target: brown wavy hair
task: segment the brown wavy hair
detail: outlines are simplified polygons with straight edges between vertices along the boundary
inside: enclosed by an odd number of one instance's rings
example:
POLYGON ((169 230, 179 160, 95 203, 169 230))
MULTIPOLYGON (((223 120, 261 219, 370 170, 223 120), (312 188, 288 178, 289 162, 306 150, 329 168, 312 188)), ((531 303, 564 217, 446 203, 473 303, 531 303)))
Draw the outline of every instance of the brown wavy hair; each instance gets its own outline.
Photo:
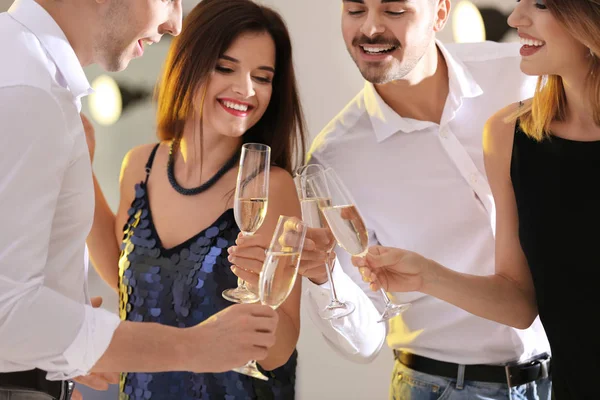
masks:
MULTIPOLYGON (((546 0, 545 4, 554 17, 564 26, 567 32, 590 49, 590 63, 586 86, 588 89, 593 111, 593 115, 596 125, 600 126, 600 0, 546 0)), ((560 76, 539 76, 534 98, 530 104, 521 108, 515 116, 520 120, 520 125, 524 132, 533 138, 541 140, 548 136, 550 132, 550 126, 553 121, 564 121, 567 116, 567 101, 563 81, 560 76)))
MULTIPOLYGON (((243 33, 268 33, 275 43, 275 72, 272 83, 272 94, 268 107, 260 120, 243 135, 243 142, 262 143, 271 146, 271 163, 291 173, 304 157, 306 146, 306 125, 299 97, 294 69, 290 36, 285 23, 280 15, 270 8, 257 4, 250 0, 203 0, 185 17, 181 34, 175 38, 170 48, 156 92, 158 110, 157 115, 158 136, 160 140, 176 140, 181 138, 185 124, 194 113, 195 98, 199 89, 208 83, 219 59, 237 38, 243 33)), ((200 127, 200 138, 202 138, 202 121, 200 127)))

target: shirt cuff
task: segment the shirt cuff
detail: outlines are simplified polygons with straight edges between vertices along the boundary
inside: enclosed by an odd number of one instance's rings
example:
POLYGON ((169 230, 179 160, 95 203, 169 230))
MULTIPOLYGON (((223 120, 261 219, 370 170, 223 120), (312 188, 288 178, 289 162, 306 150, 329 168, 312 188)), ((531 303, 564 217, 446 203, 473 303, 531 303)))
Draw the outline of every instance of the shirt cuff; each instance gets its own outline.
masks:
POLYGON ((87 375, 92 368, 106 351, 112 339, 114 333, 121 322, 120 318, 115 314, 104 309, 98 308, 94 308, 90 305, 86 305, 84 322, 73 342, 65 351, 63 355, 68 364, 76 368, 69 373, 61 372, 48 372, 47 379, 52 380, 64 380, 71 379, 78 376, 87 375))
MULTIPOLYGON (((360 313, 360 310, 356 310, 349 316, 342 318, 330 320, 325 320, 321 318, 320 311, 325 309, 331 302, 331 285, 329 280, 320 286, 307 279, 307 293, 312 300, 311 309, 312 307, 311 318, 322 329, 320 330, 333 328, 338 335, 344 340, 338 340, 344 351, 350 354, 357 354, 360 350, 357 342, 361 339, 355 335, 355 328, 350 321, 360 313)), ((347 288, 349 282, 352 287, 353 284, 348 276, 343 272, 341 267, 336 260, 332 273, 332 280, 335 282, 336 294, 340 301, 353 301, 345 296, 352 293, 352 288, 347 288)))

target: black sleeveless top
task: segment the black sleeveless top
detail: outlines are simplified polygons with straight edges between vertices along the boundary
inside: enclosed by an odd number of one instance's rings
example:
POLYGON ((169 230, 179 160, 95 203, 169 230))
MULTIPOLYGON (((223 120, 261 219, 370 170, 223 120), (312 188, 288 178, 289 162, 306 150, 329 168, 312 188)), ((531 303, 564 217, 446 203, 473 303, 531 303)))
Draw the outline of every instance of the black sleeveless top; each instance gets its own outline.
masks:
MULTIPOLYGON (((158 145, 153 150, 146 166, 146 180, 135 186, 135 198, 129 211, 129 218, 125 226, 119 268, 120 317, 124 320, 143 322, 153 322, 176 327, 189 327, 194 326, 233 304, 221 297, 222 290, 237 286, 237 278, 231 271, 227 256, 227 248, 233 245, 239 232, 232 209, 227 210, 210 226, 174 248, 166 249, 162 246, 153 223, 147 192, 147 181, 158 145)), ((270 379, 266 382, 231 371, 217 374, 199 374, 187 372, 147 373, 129 373, 121 375, 120 400, 176 399, 181 400, 218 400, 229 399, 286 400, 294 398, 297 356, 296 351, 285 365, 273 371, 263 371, 270 379)))
POLYGON ((600 316, 598 296, 594 293, 600 284, 600 141, 590 142, 574 141, 553 136, 540 142, 528 137, 517 124, 515 132, 511 166, 511 175, 518 212, 520 241, 531 271, 536 292, 539 314, 551 346, 553 390, 557 400, 583 400, 600 398, 596 382, 600 375, 600 336, 594 327, 597 323, 595 318, 600 316))

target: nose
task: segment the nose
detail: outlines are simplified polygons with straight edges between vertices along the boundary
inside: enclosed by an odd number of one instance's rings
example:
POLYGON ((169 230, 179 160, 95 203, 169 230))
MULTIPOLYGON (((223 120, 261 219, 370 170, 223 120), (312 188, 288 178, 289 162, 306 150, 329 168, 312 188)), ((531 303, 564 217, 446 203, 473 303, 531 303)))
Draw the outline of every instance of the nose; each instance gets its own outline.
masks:
POLYGON ((241 96, 245 99, 251 97, 255 95, 254 85, 250 74, 240 74, 232 88, 233 91, 241 96))
POLYGON ((531 20, 528 16, 525 10, 525 6, 524 2, 518 2, 512 13, 509 16, 507 22, 509 26, 516 29, 529 26, 531 25, 531 20))
POLYGON ((364 22, 361 27, 361 33, 368 37, 371 37, 379 35, 383 33, 385 29, 381 24, 378 14, 375 12, 369 12, 364 22))
POLYGON ((180 2, 174 2, 174 7, 171 11, 167 20, 163 24, 159 26, 159 31, 160 35, 169 34, 173 36, 177 36, 181 33, 182 25, 182 8, 180 2))

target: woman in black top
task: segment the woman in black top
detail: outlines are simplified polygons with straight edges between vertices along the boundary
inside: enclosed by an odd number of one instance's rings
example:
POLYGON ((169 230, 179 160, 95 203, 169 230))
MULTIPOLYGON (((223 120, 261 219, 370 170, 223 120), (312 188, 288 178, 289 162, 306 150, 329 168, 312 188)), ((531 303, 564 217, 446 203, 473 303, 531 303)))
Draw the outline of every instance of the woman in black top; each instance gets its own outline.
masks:
POLYGON ((392 291, 420 291, 440 298, 477 315, 519 328, 528 328, 539 313, 551 345, 552 356, 551 371, 555 398, 559 400, 599 399, 594 379, 600 378, 600 350, 597 344, 598 335, 594 329, 598 300, 594 294, 600 278, 600 127, 600 0, 521 0, 509 18, 509 24, 518 29, 523 44, 521 69, 525 74, 541 76, 534 98, 500 111, 487 122, 483 140, 486 170, 496 205, 496 273, 492 276, 468 276, 448 269, 415 253, 403 250, 378 247, 372 248, 366 260, 354 259, 355 263, 376 291, 380 286, 392 291))

